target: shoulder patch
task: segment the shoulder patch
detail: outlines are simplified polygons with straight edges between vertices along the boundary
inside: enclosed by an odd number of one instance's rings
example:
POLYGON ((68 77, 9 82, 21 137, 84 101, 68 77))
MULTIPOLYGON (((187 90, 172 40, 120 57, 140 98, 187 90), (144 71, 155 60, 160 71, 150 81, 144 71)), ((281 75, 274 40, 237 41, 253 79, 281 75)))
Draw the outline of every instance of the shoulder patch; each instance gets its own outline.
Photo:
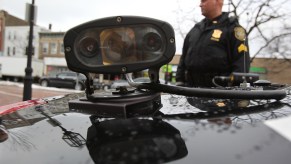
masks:
POLYGON ((241 41, 244 41, 246 37, 246 33, 244 29, 245 28, 239 27, 235 27, 234 30, 234 34, 237 39, 241 41))
POLYGON ((248 49, 246 45, 245 44, 242 44, 238 47, 238 51, 239 53, 244 52, 248 52, 248 49))

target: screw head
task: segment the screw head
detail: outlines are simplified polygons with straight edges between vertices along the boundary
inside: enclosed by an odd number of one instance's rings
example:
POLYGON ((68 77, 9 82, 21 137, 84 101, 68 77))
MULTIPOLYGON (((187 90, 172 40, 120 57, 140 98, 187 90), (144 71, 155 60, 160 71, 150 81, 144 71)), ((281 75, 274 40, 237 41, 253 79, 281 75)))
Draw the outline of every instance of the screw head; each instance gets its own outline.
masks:
POLYGON ((127 69, 126 67, 122 67, 121 71, 124 73, 126 73, 127 69))
POLYGON ((122 17, 118 16, 116 19, 117 22, 120 23, 122 22, 122 17))
POLYGON ((175 43, 175 39, 174 38, 170 38, 170 43, 175 43))
POLYGON ((64 49, 68 52, 72 51, 71 50, 71 47, 67 47, 64 49))

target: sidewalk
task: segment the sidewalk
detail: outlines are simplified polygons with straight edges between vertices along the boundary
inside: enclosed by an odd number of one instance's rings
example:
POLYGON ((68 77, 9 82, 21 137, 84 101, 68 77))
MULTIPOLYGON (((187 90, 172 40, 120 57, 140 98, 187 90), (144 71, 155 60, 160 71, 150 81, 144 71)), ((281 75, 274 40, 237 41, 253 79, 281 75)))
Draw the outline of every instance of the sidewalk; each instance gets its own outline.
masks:
MULTIPOLYGON (((23 98, 23 84, 21 83, 12 82, 4 81, 0 81, 0 106, 7 105, 14 103, 21 102, 23 98)), ((49 87, 42 87, 35 84, 33 84, 32 87, 32 99, 44 98, 47 97, 58 96, 67 94, 72 93, 78 93, 83 92, 71 89, 65 89, 49 87)))

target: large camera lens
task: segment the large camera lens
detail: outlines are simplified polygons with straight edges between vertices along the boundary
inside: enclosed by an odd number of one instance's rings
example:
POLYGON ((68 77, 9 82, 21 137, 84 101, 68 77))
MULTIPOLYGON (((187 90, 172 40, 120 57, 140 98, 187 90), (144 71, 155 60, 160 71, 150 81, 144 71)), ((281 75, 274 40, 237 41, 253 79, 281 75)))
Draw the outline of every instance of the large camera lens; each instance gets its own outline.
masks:
POLYGON ((99 51, 99 45, 97 40, 91 37, 86 37, 82 39, 81 39, 79 43, 79 47, 81 54, 87 57, 93 57, 97 55, 99 51))
POLYGON ((162 45, 162 40, 160 36, 156 33, 151 32, 147 34, 146 34, 143 39, 143 46, 146 50, 154 52, 155 51, 161 50, 160 49, 162 45))

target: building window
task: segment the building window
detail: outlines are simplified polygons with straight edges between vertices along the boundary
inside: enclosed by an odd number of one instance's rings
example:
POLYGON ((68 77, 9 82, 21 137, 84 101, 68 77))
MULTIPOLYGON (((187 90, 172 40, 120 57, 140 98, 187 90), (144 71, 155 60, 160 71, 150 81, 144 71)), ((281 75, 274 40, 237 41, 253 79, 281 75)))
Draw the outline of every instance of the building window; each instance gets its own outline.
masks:
POLYGON ((11 40, 11 32, 9 32, 8 35, 8 40, 11 40))
POLYGON ((50 54, 54 55, 57 54, 57 44, 55 43, 50 43, 50 54))
POLYGON ((47 43, 42 43, 41 47, 42 45, 42 51, 41 49, 42 54, 48 54, 48 52, 49 44, 47 43))
POLYGON ((16 54, 16 48, 14 46, 12 52, 13 56, 17 55, 16 54))
POLYGON ((60 43, 60 54, 64 54, 64 44, 62 43, 60 43))
POLYGON ((14 40, 16 40, 17 33, 15 31, 14 34, 14 40))
POLYGON ((7 47, 7 55, 10 56, 10 47, 7 47))

